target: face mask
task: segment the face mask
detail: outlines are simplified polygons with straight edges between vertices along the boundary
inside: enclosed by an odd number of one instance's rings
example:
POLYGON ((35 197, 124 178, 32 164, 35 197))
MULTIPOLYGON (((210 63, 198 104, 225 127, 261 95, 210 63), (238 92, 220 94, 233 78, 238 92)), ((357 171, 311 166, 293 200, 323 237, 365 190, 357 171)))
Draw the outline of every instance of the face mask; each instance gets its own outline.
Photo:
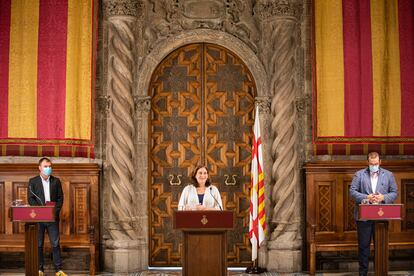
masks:
POLYGON ((372 173, 378 172, 379 168, 379 165, 369 165, 369 168, 370 172, 374 172, 372 173))
POLYGON ((50 176, 52 173, 52 168, 50 167, 45 167, 42 169, 42 173, 47 176, 50 176))

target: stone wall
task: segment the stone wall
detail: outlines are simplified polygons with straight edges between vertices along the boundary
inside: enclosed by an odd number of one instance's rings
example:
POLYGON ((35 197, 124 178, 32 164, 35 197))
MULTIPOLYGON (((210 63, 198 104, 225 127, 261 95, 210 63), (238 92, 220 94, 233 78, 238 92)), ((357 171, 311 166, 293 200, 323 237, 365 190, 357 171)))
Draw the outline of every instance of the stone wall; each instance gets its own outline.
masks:
POLYGON ((148 210, 137 206, 147 206, 148 190, 148 116, 150 109, 148 90, 151 75, 158 64, 172 51, 183 45, 199 42, 213 43, 226 47, 241 58, 252 73, 257 87, 257 102, 261 108, 261 120, 266 130, 263 134, 265 173, 270 176, 266 179, 268 228, 270 232, 267 243, 260 251, 260 264, 271 270, 283 272, 293 272, 302 270, 303 204, 303 181, 300 176, 300 169, 306 150, 305 137, 310 131, 300 125, 309 125, 310 80, 305 80, 305 49, 307 8, 303 1, 263 0, 184 0, 173 1, 163 0, 103 0, 101 15, 98 69, 99 75, 97 122, 99 127, 97 135, 100 152, 104 167, 102 209, 104 260, 107 271, 123 272, 145 269, 148 264, 148 210))

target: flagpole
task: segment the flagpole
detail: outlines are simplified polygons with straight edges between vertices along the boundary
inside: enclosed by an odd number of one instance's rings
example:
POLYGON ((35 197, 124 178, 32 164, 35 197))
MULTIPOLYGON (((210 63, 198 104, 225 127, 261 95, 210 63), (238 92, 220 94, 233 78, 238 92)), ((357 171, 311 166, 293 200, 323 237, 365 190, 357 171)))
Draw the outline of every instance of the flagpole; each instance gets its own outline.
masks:
POLYGON ((259 274, 267 271, 266 269, 258 266, 258 253, 261 243, 265 240, 266 228, 266 220, 264 206, 264 182, 263 167, 261 142, 259 112, 258 106, 256 106, 255 119, 253 130, 254 134, 253 140, 252 151, 251 178, 250 203, 250 210, 249 235, 252 246, 252 259, 253 263, 252 267, 248 267, 245 272, 248 274, 259 274))
POLYGON ((260 274, 266 272, 267 272, 266 268, 262 268, 258 266, 258 261, 257 259, 253 261, 253 265, 252 267, 248 267, 245 272, 248 274, 260 274))

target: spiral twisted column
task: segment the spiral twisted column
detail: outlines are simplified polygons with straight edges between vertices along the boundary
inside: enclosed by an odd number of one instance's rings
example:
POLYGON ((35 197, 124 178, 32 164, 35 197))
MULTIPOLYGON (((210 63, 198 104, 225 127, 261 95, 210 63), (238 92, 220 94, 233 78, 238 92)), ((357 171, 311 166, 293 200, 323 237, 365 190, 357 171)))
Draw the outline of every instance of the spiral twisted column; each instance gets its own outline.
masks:
POLYGON ((271 240, 279 239, 285 233, 284 240, 295 240, 300 233, 299 225, 300 219, 299 214, 294 211, 298 209, 298 198, 299 178, 297 166, 298 160, 297 152, 295 148, 297 136, 297 130, 295 126, 296 115, 295 100, 295 55, 294 36, 296 24, 293 20, 284 20, 275 26, 271 35, 272 40, 278 42, 274 44, 274 52, 271 58, 271 63, 274 70, 271 75, 270 86, 270 90, 273 94, 271 105, 272 120, 271 125, 271 131, 274 138, 271 149, 273 161, 272 168, 272 178, 275 182, 272 191, 272 199, 276 204, 273 210, 272 221, 276 226, 272 234, 271 240), (287 231, 291 232, 287 238, 287 231))
POLYGON ((110 98, 110 103, 108 112, 107 145, 106 151, 108 164, 108 180, 110 187, 109 193, 112 216, 109 220, 107 229, 110 236, 113 240, 134 240, 138 237, 133 227, 135 218, 135 193, 134 184, 135 168, 134 164, 135 154, 135 147, 133 140, 135 135, 133 86, 135 67, 135 41, 134 28, 137 17, 137 1, 105 1, 104 5, 107 18, 108 39, 107 80, 107 92, 110 98))
POLYGON ((271 149, 272 162, 271 170, 272 180, 274 184, 271 191, 271 198, 274 205, 269 223, 273 226, 268 246, 269 250, 269 260, 276 260, 268 264, 268 268, 283 272, 301 271, 301 256, 300 249, 302 242, 300 227, 300 196, 300 179, 299 175, 297 145, 298 133, 296 124, 297 118, 295 102, 297 95, 296 78, 296 54, 299 43, 298 35, 299 27, 297 15, 298 11, 294 1, 262 0, 256 7, 256 13, 262 18, 262 32, 267 34, 263 40, 261 52, 269 76, 269 93, 271 97, 271 125, 270 129, 272 138, 271 149))

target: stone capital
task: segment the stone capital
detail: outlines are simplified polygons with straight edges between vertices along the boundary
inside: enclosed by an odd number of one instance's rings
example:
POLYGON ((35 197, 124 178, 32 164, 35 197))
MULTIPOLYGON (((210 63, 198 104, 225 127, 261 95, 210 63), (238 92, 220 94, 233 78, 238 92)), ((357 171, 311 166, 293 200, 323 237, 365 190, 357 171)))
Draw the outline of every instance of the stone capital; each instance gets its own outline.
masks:
POLYGON ((138 96, 134 97, 135 106, 135 110, 138 112, 143 112, 148 113, 151 109, 151 97, 147 96, 138 96))
POLYGON ((280 17, 289 17, 293 19, 297 20, 301 17, 302 11, 302 2, 297 3, 296 1, 286 0, 262 0, 257 3, 254 8, 255 13, 261 20, 265 20, 272 19, 280 17))
POLYGON ((255 97, 255 106, 258 106, 261 114, 270 114, 271 108, 271 98, 267 96, 257 96, 259 97, 255 97))
POLYGON ((142 1, 140 0, 104 0, 103 2, 103 6, 104 14, 106 18, 110 18, 116 16, 129 16, 137 18, 140 18, 142 15, 144 6, 142 1))

